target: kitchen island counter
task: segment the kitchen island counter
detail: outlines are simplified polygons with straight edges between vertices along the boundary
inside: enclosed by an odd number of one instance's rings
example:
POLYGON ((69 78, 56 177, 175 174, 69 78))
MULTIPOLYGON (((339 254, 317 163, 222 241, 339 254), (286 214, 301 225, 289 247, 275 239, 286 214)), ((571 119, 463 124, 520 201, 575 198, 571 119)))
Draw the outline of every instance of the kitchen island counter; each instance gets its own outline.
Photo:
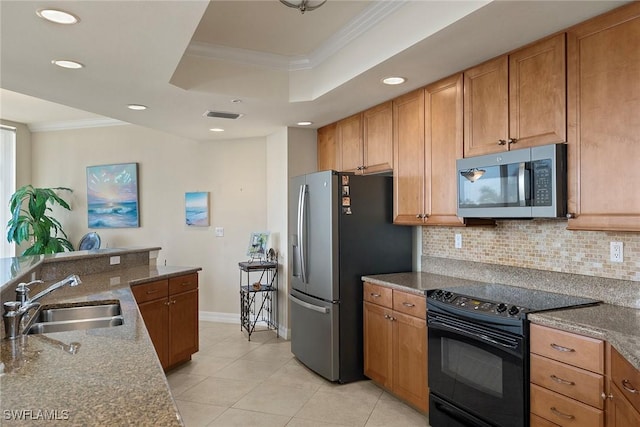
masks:
MULTIPOLYGON (((42 425, 43 421, 48 425, 129 425, 180 426, 182 422, 162 369, 129 285, 193 273, 202 269, 194 267, 161 267, 153 265, 143 265, 94 274, 81 275, 82 284, 75 287, 63 287, 41 299, 41 305, 116 299, 120 301, 124 324, 112 327, 23 336, 16 339, 0 341, 1 362, 0 371, 1 409, 2 425, 42 425)), ((32 294, 41 289, 33 287, 32 294)))

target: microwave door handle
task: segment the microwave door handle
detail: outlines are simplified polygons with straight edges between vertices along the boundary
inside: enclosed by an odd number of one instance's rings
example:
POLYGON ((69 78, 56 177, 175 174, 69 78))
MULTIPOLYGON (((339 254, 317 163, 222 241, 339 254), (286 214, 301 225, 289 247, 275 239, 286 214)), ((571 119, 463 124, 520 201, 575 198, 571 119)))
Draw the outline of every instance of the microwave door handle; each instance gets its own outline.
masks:
POLYGON ((518 172, 518 194, 519 192, 518 198, 520 206, 526 206, 526 185, 525 181, 526 163, 524 162, 520 162, 518 172))

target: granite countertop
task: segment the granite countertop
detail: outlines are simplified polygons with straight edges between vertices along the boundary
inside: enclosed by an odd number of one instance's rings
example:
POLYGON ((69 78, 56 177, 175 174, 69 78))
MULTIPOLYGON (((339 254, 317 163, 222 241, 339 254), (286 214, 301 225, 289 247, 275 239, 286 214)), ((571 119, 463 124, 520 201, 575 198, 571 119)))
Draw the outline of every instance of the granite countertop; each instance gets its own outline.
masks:
MULTIPOLYGON (((601 339, 606 340, 637 369, 640 370, 640 309, 608 304, 602 304, 594 306, 579 308, 558 310, 529 314, 528 318, 531 322, 601 339)), ((426 290, 462 286, 477 285, 481 282, 437 274, 420 272, 399 273, 363 276, 361 280, 413 293, 424 296, 426 290)))
POLYGON ((363 276, 361 280, 376 284, 386 286, 424 296, 427 290, 478 284, 478 282, 454 277, 430 273, 420 272, 404 272, 402 273, 395 273, 363 276))
POLYGON ((632 308, 618 306, 610 304, 602 304, 596 306, 552 311, 530 314, 528 317, 531 322, 608 341, 615 349, 637 369, 640 370, 640 310, 632 308))
POLYGON ((169 389, 167 382, 129 285, 196 272, 202 269, 191 267, 163 267, 152 265, 145 265, 103 273, 81 276, 82 285, 74 287, 63 287, 41 299, 40 303, 45 306, 60 303, 116 299, 120 301, 124 324, 119 326, 103 328, 23 336, 16 339, 0 341, 1 370, 0 375, 0 388, 2 395, 0 406, 2 425, 42 425, 44 415, 58 421, 46 421, 46 425, 131 425, 180 426, 182 421, 169 389), (76 354, 68 351, 71 344, 77 348, 76 354))

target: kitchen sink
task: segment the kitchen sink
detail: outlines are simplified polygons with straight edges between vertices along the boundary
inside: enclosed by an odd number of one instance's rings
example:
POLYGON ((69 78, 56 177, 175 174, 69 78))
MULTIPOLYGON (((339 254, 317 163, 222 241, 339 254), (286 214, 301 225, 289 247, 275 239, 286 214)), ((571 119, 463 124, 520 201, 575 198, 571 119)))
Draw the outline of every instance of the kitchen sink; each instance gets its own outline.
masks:
POLYGON ((52 306, 46 306, 40 309, 28 324, 26 330, 26 334, 36 334, 77 330, 112 327, 124 324, 120 304, 118 300, 106 300, 87 303, 75 303, 52 306))

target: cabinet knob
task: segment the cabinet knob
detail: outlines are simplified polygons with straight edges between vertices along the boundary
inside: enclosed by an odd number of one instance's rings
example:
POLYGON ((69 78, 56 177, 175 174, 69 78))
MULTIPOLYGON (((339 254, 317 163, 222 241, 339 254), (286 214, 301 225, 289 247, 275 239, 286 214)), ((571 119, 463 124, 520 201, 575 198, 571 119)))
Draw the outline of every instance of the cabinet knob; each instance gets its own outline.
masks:
POLYGON ((566 218, 570 219, 575 218, 575 213, 567 213, 566 216, 566 218))
POLYGON ((517 139, 515 138, 509 138, 508 143, 511 144, 515 144, 517 143, 517 139))
POLYGON ((604 400, 610 399, 611 400, 613 399, 613 395, 611 393, 607 394, 606 395, 603 391, 601 394, 601 398, 604 400))
POLYGON ((507 141, 503 139, 499 139, 497 144, 500 145, 506 145, 507 143, 507 141))
POLYGON ((163 304, 169 306, 171 303, 170 302, 166 302, 163 304))

